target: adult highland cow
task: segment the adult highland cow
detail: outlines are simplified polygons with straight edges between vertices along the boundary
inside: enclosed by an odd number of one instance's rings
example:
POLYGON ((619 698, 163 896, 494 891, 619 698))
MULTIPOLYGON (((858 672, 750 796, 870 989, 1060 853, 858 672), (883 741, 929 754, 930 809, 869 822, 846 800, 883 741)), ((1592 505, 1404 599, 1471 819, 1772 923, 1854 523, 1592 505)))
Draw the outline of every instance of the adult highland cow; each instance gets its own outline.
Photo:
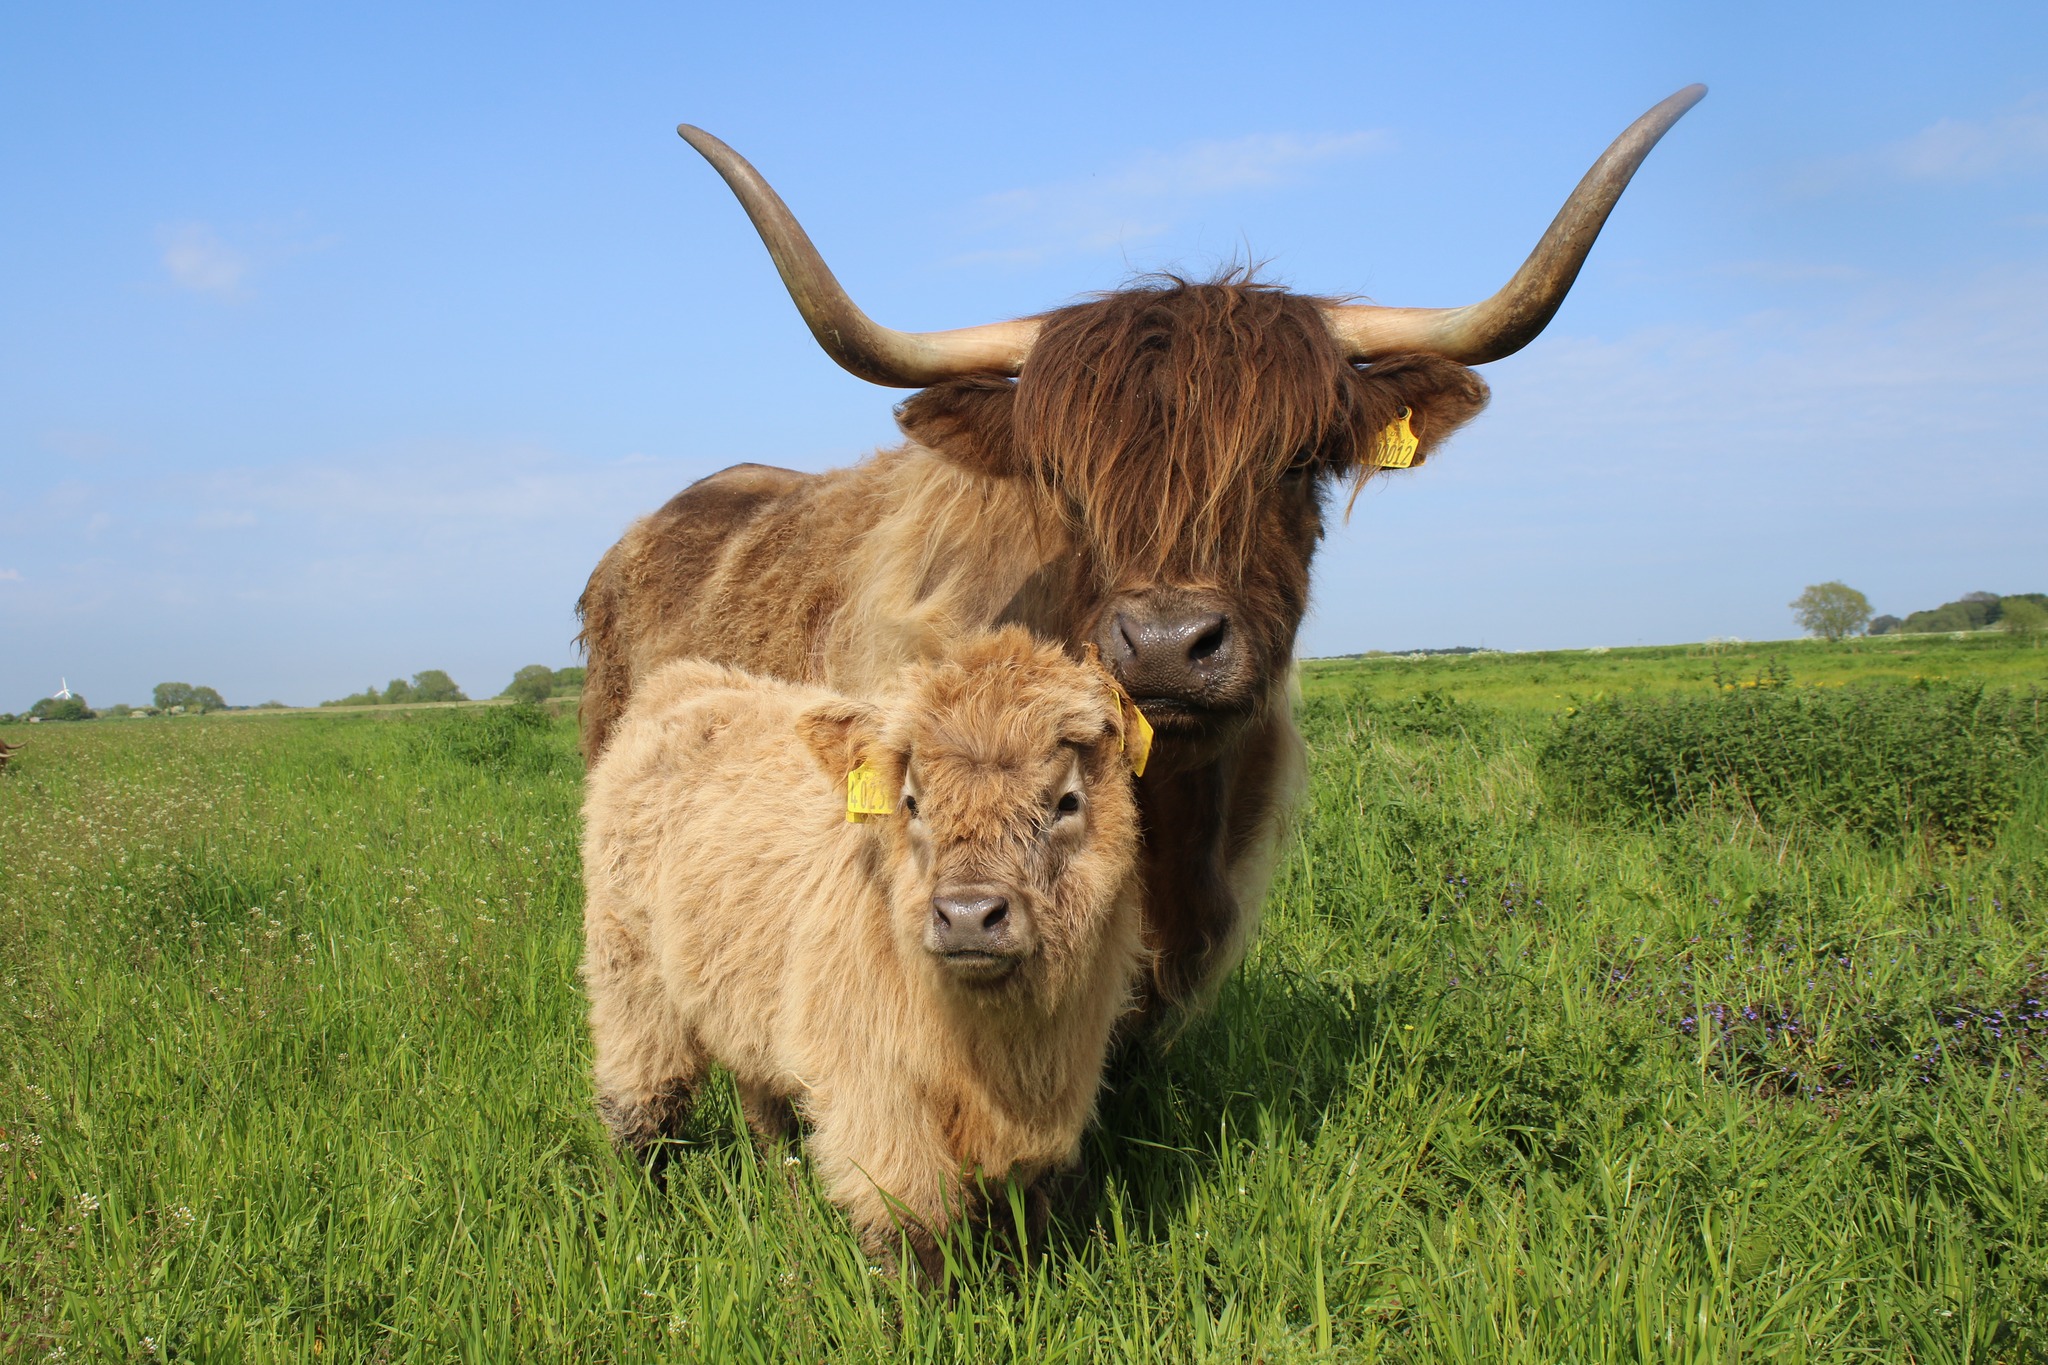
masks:
POLYGON ((666 661, 690 655, 861 694, 967 631, 1014 621, 1077 652, 1092 642, 1159 732, 1141 787, 1146 932, 1154 954, 1153 1004, 1195 1001, 1236 962, 1258 911, 1304 763, 1287 700, 1289 669, 1329 490, 1424 458, 1485 404, 1487 387, 1470 368, 1520 350, 1554 315, 1618 196, 1658 138, 1706 92, 1695 84, 1640 117, 1591 168, 1512 280, 1490 299, 1458 309, 1390 308, 1299 295, 1246 278, 1148 281, 1035 317, 940 333, 899 333, 875 324, 846 295, 784 203, 745 160, 699 128, 678 129, 738 195, 817 341, 844 369, 879 385, 921 389, 897 410, 908 443, 824 475, 742 464, 701 480, 634 525, 598 564, 579 602, 589 666, 581 711, 584 758, 594 763, 639 680, 666 661))

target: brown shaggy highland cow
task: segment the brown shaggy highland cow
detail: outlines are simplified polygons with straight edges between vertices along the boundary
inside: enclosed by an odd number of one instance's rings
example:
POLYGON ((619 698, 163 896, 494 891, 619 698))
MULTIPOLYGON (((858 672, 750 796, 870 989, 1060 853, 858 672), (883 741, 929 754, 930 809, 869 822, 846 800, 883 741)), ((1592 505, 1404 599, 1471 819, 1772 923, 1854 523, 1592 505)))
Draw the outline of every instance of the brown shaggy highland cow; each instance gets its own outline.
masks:
POLYGON ((595 568, 578 603, 589 670, 580 705, 585 759, 595 763, 643 681, 674 658, 697 657, 862 695, 969 632, 1016 623, 1078 655, 1091 645, 1160 732, 1160 753, 1139 784, 1146 939, 1154 962, 1145 1002, 1154 1011, 1202 1003, 1238 959, 1254 928, 1305 768, 1287 691, 1326 502, 1385 470, 1420 466, 1485 403, 1488 388, 1472 369, 1527 345, 1554 316, 1623 189, 1661 135, 1705 93, 1693 85, 1646 112, 1597 160, 1519 270, 1489 299, 1454 309, 1395 308, 1296 293, 1238 275, 1206 282, 1158 278, 1036 315, 946 332, 902 332, 880 325, 856 306, 774 189, 737 152, 697 127, 678 129, 738 195, 812 333, 839 365, 877 384, 916 390, 897 410, 908 443, 823 475, 745 464, 705 477, 632 526, 595 568))
POLYGON ((927 1274, 940 1273, 939 1242, 957 1216, 976 1213, 983 1179, 1031 1182, 1074 1161, 1097 1095, 1108 1039, 1143 967, 1136 806, 1122 741, 1132 714, 1107 674, 1013 628, 959 643, 937 662, 907 669, 896 693, 874 704, 693 660, 670 664, 645 678, 590 778, 585 813, 586 959, 598 1105, 618 1140, 637 1151, 674 1132, 713 1062, 734 1072, 749 1125, 764 1138, 788 1133, 797 1112, 810 1123, 809 1152, 829 1197, 848 1211, 870 1253, 888 1254, 902 1231, 927 1274), (848 773, 859 767, 884 813, 852 821, 848 773))

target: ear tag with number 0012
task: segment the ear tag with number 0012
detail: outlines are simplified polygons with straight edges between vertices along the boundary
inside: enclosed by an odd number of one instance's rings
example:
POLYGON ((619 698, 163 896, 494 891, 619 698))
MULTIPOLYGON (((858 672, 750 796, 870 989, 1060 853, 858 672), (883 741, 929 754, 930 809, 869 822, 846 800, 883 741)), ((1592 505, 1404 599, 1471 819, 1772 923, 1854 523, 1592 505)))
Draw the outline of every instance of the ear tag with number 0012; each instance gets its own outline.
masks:
POLYGON ((848 822, 864 823, 869 816, 885 815, 894 813, 894 802, 888 797, 879 772, 864 761, 849 772, 846 781, 846 818, 848 822))
POLYGON ((1404 408, 1396 421, 1380 431, 1377 438, 1377 463, 1380 468, 1406 469, 1412 466, 1420 443, 1410 424, 1412 409, 1404 408))

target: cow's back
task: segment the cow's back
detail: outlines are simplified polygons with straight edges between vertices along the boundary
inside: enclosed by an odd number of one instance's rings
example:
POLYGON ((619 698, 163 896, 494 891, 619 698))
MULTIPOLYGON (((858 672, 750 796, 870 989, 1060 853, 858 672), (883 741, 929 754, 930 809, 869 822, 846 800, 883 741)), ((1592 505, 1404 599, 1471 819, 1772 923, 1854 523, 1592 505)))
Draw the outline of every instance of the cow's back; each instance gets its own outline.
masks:
MULTIPOLYGON (((821 478, 772 466, 742 463, 701 479, 637 522, 601 559, 577 604, 588 669, 579 709, 585 764, 594 763, 630 701, 638 680, 669 659, 698 657, 795 678, 773 660, 758 659, 733 636, 749 626, 736 612, 718 611, 720 580, 729 574, 733 549, 774 541, 773 529, 821 478)), ((787 625, 779 620, 767 624, 774 630, 787 625)))
POLYGON ((640 679, 675 658, 700 658, 791 681, 825 684, 860 696, 886 687, 905 662, 933 657, 968 631, 989 628, 1049 555, 1058 535, 1035 525, 1029 496, 1001 480, 979 479, 914 445, 885 451, 848 468, 813 475, 761 465, 738 465, 702 479, 632 526, 599 563, 578 604, 588 668, 580 714, 585 763, 595 763, 640 679))

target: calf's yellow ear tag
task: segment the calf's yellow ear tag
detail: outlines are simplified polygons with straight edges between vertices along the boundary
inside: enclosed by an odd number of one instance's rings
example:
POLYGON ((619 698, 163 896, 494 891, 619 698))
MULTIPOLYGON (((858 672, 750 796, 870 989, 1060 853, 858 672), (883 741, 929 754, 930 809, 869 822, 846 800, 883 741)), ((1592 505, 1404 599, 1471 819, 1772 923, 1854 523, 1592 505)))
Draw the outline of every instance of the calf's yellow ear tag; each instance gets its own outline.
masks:
POLYGON ((1154 732, 1139 706, 1111 678, 1110 687, 1118 713, 1120 749, 1124 752, 1133 775, 1142 776, 1149 758, 1154 732))
POLYGON ((894 813, 894 802, 889 798, 880 773, 865 761, 849 771, 846 781, 846 821, 856 823, 864 822, 871 816, 885 816, 894 813))
POLYGON ((1380 431, 1377 436, 1376 464, 1381 468, 1405 469, 1411 467, 1419 447, 1419 439, 1413 431, 1410 422, 1413 410, 1404 407, 1396 421, 1380 431))
POLYGON ((1149 759, 1154 737, 1153 729, 1136 703, 1129 703, 1130 722, 1124 742, 1131 770, 1134 776, 1142 776, 1149 759))

